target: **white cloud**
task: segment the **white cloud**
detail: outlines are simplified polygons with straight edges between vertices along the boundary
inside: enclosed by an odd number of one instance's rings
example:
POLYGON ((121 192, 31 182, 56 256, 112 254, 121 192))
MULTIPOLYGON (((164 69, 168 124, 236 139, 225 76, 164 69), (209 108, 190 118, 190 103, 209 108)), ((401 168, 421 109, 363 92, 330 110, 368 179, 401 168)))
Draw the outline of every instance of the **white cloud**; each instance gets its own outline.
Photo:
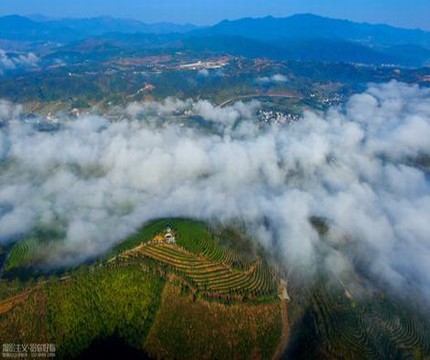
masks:
POLYGON ((275 74, 269 77, 265 76, 266 77, 259 77, 257 78, 257 82, 266 83, 281 83, 286 82, 288 81, 288 77, 284 75, 280 74, 275 74))
POLYGON ((204 77, 210 76, 209 75, 210 73, 208 69, 202 69, 198 71, 198 75, 204 77))
POLYGON ((301 120, 283 128, 259 129, 255 122, 258 103, 240 103, 221 109, 205 101, 194 102, 169 99, 162 103, 131 104, 121 112, 130 119, 111 123, 100 117, 84 117, 77 120, 64 120, 61 129, 55 132, 41 132, 17 120, 19 108, 5 102, 0 103, 0 117, 8 120, 0 132, 0 238, 4 243, 39 224, 65 223, 66 238, 53 249, 54 262, 74 262, 102 253, 146 221, 158 217, 181 216, 226 221, 241 218, 248 224, 250 230, 265 247, 281 255, 293 267, 302 266, 312 272, 328 266, 340 276, 356 262, 366 262, 370 272, 397 287, 407 286, 430 297, 430 188, 428 173, 410 165, 410 159, 430 152, 430 91, 393 82, 385 85, 373 85, 365 93, 353 96, 343 110, 333 109, 324 114, 306 113, 301 120), (189 110, 218 126, 216 132, 178 126, 174 113, 189 110), (321 241, 309 221, 310 216, 324 217, 331 225, 330 241, 321 241), (159 119, 173 119, 163 124, 159 119))
POLYGON ((27 68, 36 66, 40 59, 33 53, 17 54, 9 54, 0 48, 0 75, 2 75, 5 71, 12 70, 19 68, 27 68))

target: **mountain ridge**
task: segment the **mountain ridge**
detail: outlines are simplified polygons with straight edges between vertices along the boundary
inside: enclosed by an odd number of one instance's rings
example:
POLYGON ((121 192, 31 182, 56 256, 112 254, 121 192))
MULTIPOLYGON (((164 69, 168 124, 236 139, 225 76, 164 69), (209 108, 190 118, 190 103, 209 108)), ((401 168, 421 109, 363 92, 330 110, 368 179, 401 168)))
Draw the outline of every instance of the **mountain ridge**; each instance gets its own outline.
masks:
POLYGON ((418 29, 405 29, 383 24, 358 23, 347 20, 334 19, 310 14, 298 14, 288 17, 276 18, 272 16, 261 18, 245 18, 237 20, 224 20, 210 28, 202 30, 207 33, 229 35, 241 35, 261 40, 285 39, 298 38, 296 39, 315 38, 338 38, 353 41, 369 41, 373 44, 384 45, 392 45, 411 44, 423 46, 430 48, 430 32, 418 29))
MULTIPOLYGON (((144 38, 151 34, 170 37, 175 41, 166 40, 165 49, 178 47, 170 45, 176 41, 187 43, 190 49, 203 48, 213 52, 228 53, 239 56, 264 57, 289 60, 356 63, 360 64, 414 67, 428 66, 430 62, 430 32, 414 29, 404 29, 381 24, 356 23, 349 20, 334 19, 308 14, 297 14, 289 17, 277 18, 271 16, 260 18, 245 18, 237 20, 224 20, 211 27, 198 28, 188 24, 180 25, 168 23, 146 24, 138 20, 118 19, 111 17, 101 17, 81 19, 68 19, 36 21, 17 15, 0 17, 0 39, 35 42, 52 41, 66 44, 87 39, 104 37, 109 40, 113 33, 123 37, 144 38)), ((136 41, 136 49, 143 49, 149 45, 136 41)), ((37 17, 43 20, 42 16, 37 17)))

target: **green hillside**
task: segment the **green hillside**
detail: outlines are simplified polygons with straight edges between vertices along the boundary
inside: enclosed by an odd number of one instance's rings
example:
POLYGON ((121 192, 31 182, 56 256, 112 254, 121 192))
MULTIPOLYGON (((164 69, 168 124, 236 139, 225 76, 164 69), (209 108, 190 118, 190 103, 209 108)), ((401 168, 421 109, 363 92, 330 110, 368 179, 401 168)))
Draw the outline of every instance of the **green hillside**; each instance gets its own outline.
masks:
MULTIPOLYGON (((250 248, 250 256, 244 256, 234 250, 223 245, 219 234, 215 235, 206 224, 191 220, 169 219, 150 222, 133 234, 103 258, 74 270, 46 278, 39 278, 25 285, 17 280, 10 281, 2 280, 0 290, 16 287, 16 291, 9 292, 0 298, 0 338, 7 343, 42 343, 55 344, 57 357, 63 359, 82 357, 105 340, 114 343, 120 341, 128 347, 138 350, 142 356, 149 353, 153 357, 201 359, 204 353, 213 358, 234 358, 238 346, 244 356, 268 359, 273 355, 287 327, 280 314, 286 304, 277 298, 277 279, 273 270, 250 248), (213 343, 210 332, 204 330, 216 331, 218 335, 230 334, 213 343), (167 234, 174 234, 174 243, 167 243, 165 239, 167 234), (185 315, 184 321, 174 322, 170 320, 185 315), (202 341, 196 342, 198 336, 202 341)), ((9 254, 7 269, 19 269, 31 272, 31 267, 37 265, 38 242, 34 238, 14 244, 9 254)))

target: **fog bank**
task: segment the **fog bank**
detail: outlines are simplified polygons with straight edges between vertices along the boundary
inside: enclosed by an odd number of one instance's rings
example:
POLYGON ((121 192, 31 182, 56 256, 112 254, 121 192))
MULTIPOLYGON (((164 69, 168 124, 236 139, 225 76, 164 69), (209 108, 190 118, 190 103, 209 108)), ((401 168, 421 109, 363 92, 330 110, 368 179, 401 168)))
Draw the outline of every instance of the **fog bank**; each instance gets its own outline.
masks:
POLYGON ((324 268, 340 276, 349 270, 357 257, 368 266, 368 270, 395 288, 412 287, 430 298, 430 188, 428 172, 413 163, 417 158, 430 154, 430 91, 394 82, 383 85, 371 85, 366 92, 352 96, 344 107, 330 109, 325 114, 306 112, 300 120, 288 126, 260 128, 257 118, 258 103, 239 103, 222 109, 204 101, 199 102, 171 100, 161 103, 131 104, 121 112, 130 119, 111 123, 103 117, 84 116, 76 120, 62 119, 60 129, 53 131, 42 131, 20 120, 20 107, 0 101, 0 120, 4 125, 0 130, 0 242, 5 243, 22 237, 36 227, 56 227, 65 239, 51 243, 47 263, 75 263, 104 252, 145 222, 153 218, 178 216, 227 222, 238 218, 245 221, 255 238, 270 251, 278 253, 291 266, 312 272, 324 268), (175 112, 188 108, 216 127, 216 131, 203 131, 187 126, 187 119, 176 119, 175 112), (322 241, 308 219, 313 216, 324 218, 330 226, 329 240, 322 241), (164 125, 159 119, 170 119, 164 125))

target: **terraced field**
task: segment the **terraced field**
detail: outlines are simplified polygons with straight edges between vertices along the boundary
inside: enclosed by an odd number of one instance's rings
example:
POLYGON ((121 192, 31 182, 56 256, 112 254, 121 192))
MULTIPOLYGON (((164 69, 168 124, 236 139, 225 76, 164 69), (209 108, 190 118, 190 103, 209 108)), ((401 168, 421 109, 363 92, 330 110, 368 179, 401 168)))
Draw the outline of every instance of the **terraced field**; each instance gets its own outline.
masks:
POLYGON ((372 298, 354 299, 343 296, 341 291, 334 295, 332 287, 330 291, 320 284, 311 292, 304 295, 309 299, 308 307, 300 321, 293 328, 293 336, 286 354, 287 359, 330 358, 356 359, 430 359, 430 319, 426 316, 420 316, 418 312, 406 304, 397 303, 377 294, 372 298))
POLYGON ((31 238, 30 239, 24 240, 17 243, 12 247, 5 265, 5 270, 10 270, 19 267, 23 267, 31 265, 34 261, 36 257, 36 253, 38 246, 38 240, 31 238))
POLYGON ((244 242, 247 246, 241 246, 239 251, 222 245, 222 232, 211 231, 205 223, 186 219, 161 219, 148 224, 134 234, 117 249, 110 260, 111 265, 119 265, 118 261, 124 264, 132 261, 137 262, 143 259, 149 260, 179 275, 183 279, 184 284, 203 296, 220 299, 226 298, 259 300, 276 297, 279 283, 277 274, 260 257, 255 254, 255 249, 251 248, 248 239, 244 242), (174 230, 176 243, 172 245, 162 241, 167 228, 174 230))
POLYGON ((160 244, 146 243, 122 254, 120 258, 123 260, 129 261, 136 258, 145 257, 151 258, 161 264, 168 265, 170 269, 179 275, 189 284, 204 295, 209 296, 225 296, 236 295, 242 298, 246 296, 250 298, 258 298, 270 296, 276 296, 277 290, 276 276, 271 269, 259 259, 243 270, 234 268, 229 264, 236 259, 228 252, 218 252, 213 255, 223 261, 215 261, 204 255, 204 251, 199 255, 186 250, 176 245, 168 244, 160 244))
MULTIPOLYGON (((233 268, 241 270, 246 270, 250 266, 257 261, 257 257, 254 253, 253 249, 247 248, 241 253, 227 248, 221 245, 221 239, 208 229, 207 225, 201 222, 197 222, 192 220, 176 220, 171 223, 177 231, 177 244, 186 250, 195 254, 203 256, 206 258, 215 262, 223 263, 233 268)), ((229 242, 235 241, 230 236, 229 242)), ((247 246, 249 247, 250 243, 247 239, 247 246)))

